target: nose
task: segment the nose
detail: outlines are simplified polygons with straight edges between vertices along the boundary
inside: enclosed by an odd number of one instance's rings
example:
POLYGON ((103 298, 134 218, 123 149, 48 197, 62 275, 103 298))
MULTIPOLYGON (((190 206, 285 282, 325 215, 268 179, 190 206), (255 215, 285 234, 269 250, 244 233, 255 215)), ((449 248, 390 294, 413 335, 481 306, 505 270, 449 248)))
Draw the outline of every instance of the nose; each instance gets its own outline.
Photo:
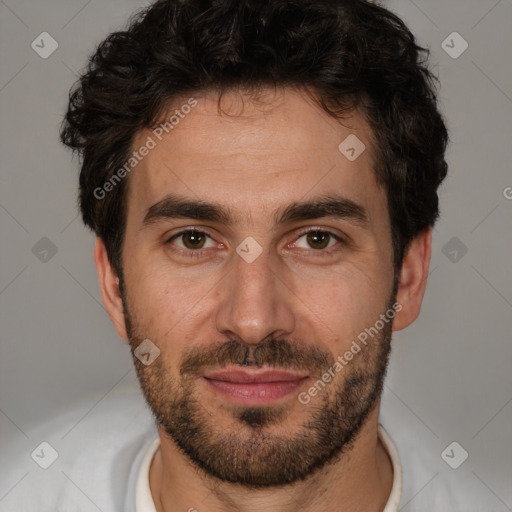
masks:
POLYGON ((226 276, 219 294, 219 303, 216 313, 216 328, 227 339, 235 339, 250 344, 257 344, 269 337, 277 338, 290 336, 295 328, 295 319, 292 307, 293 303, 293 293, 279 274, 278 265, 274 262, 273 268, 268 251, 264 251, 255 260, 249 263, 239 256, 235 254, 231 272, 226 276))

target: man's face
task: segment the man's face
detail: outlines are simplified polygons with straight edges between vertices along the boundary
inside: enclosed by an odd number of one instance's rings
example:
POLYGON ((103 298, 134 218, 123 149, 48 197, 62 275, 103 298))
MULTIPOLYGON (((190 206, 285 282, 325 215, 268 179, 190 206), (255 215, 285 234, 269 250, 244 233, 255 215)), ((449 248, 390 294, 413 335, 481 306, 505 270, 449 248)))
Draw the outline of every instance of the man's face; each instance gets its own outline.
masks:
POLYGON ((147 337, 160 349, 160 356, 148 366, 134 359, 142 389, 160 425, 193 462, 218 479, 258 486, 280 485, 302 479, 347 449, 378 400, 387 361, 391 332, 390 320, 363 344, 357 336, 376 323, 394 302, 394 283, 390 226, 385 191, 376 185, 373 169, 371 131, 357 113, 340 124, 296 91, 286 90, 257 106, 247 100, 234 93, 226 94, 221 105, 230 116, 217 113, 217 96, 197 97, 197 105, 160 141, 150 129, 139 133, 132 147, 139 148, 151 137, 157 143, 131 173, 127 201, 127 224, 123 253, 125 322, 133 350, 147 337), (164 202, 170 198, 216 204, 229 218, 206 211, 205 218, 194 218, 199 208, 180 217, 172 215, 176 205, 164 202), (353 161, 337 148, 350 135, 355 135, 367 148, 353 161), (340 200, 336 208, 321 212, 314 208, 288 209, 294 205, 327 199, 340 200), (308 391, 330 368, 332 378, 313 393, 308 391), (360 349, 349 361, 344 356, 355 340, 360 349), (334 364, 342 357, 342 369, 334 364))

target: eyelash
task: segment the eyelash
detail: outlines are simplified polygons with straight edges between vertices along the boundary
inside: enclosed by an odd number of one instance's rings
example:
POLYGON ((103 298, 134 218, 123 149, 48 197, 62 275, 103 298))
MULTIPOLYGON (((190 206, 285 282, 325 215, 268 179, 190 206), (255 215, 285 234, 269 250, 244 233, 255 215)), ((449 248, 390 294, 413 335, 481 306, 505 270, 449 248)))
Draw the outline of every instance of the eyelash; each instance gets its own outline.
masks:
MULTIPOLYGON (((316 232, 329 235, 342 245, 346 245, 346 240, 340 236, 330 231, 323 229, 313 227, 304 230, 298 233, 297 239, 311 232, 316 232)), ((175 239, 189 233, 196 233, 208 236, 213 239, 210 234, 202 230, 193 228, 189 228, 175 234, 164 243, 168 245, 175 239)), ((191 250, 193 249, 184 249, 178 248, 178 250, 174 249, 173 250, 182 254, 186 253, 187 257, 199 257, 203 256, 203 252, 209 249, 191 250)), ((329 255, 341 249, 334 249, 335 246, 328 249, 312 249, 308 252, 318 253, 322 253, 315 256, 329 255)))

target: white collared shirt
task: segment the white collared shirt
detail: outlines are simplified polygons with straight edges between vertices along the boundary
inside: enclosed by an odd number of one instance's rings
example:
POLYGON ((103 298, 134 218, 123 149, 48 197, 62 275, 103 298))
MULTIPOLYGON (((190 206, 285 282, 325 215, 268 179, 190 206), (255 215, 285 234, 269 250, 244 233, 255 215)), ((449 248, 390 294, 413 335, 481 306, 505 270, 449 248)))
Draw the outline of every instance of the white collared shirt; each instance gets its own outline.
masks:
MULTIPOLYGON (((4 431, 6 423, 0 424, 0 512, 88 512, 100 510, 104 512, 156 512, 149 486, 149 470, 152 459, 159 445, 155 421, 141 393, 134 375, 134 382, 127 386, 119 386, 105 397, 94 396, 78 404, 63 406, 60 412, 54 411, 48 420, 25 429, 26 437, 13 429, 4 431), (45 469, 40 465, 41 453, 48 464, 45 469)), ((392 489, 384 512, 424 512, 487 512, 498 509, 495 495, 479 482, 471 471, 471 458, 457 470, 452 469, 441 457, 441 453, 452 439, 435 437, 395 396, 385 391, 381 405, 378 433, 391 459, 394 472, 392 489), (387 432, 393 436, 392 442, 387 432)))

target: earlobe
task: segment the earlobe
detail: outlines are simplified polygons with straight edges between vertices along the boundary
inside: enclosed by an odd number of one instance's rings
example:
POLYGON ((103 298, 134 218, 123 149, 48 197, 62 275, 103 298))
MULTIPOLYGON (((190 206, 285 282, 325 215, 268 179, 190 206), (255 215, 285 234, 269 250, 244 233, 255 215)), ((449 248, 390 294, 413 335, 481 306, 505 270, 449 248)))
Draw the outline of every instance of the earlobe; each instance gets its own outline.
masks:
POLYGON ((111 320, 119 336, 126 342, 128 341, 124 316, 124 309, 122 299, 119 290, 119 279, 112 267, 109 260, 106 248, 101 238, 98 237, 95 244, 94 255, 99 281, 100 289, 104 305, 111 320))
POLYGON ((403 261, 400 273, 399 282, 396 301, 401 305, 401 309, 396 315, 393 326, 393 330, 396 331, 403 329, 413 323, 419 315, 423 298, 425 292, 431 255, 431 248, 432 228, 429 227, 414 238, 411 243, 403 261))

